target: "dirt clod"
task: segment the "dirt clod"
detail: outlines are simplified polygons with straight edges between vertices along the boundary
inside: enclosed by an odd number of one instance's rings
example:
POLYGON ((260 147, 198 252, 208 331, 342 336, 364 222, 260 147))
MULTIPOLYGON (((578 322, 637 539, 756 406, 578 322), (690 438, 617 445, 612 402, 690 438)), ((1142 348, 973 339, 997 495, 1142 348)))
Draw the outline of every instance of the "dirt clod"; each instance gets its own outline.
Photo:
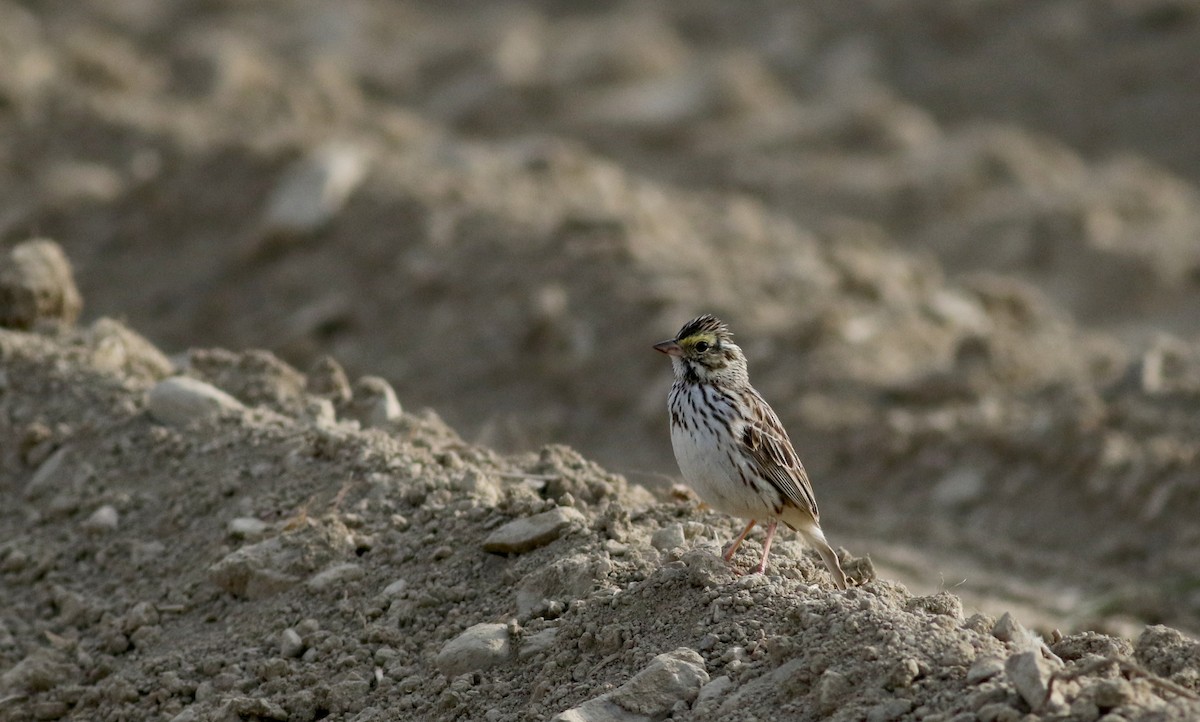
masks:
POLYGON ((82 310, 82 299, 76 285, 71 266, 61 247, 52 240, 36 239, 19 243, 0 256, 0 325, 27 330, 42 321, 72 325, 82 310))

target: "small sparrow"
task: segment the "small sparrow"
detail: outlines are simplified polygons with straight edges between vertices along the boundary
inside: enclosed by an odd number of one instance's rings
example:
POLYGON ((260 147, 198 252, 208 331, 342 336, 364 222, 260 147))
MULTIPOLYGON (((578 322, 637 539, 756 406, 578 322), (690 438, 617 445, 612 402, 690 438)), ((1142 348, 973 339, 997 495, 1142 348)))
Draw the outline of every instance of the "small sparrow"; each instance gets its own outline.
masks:
POLYGON ((673 450, 684 480, 708 505, 721 512, 750 520, 740 535, 726 549, 723 556, 728 563, 758 520, 768 520, 762 559, 753 571, 761 574, 766 569, 770 547, 779 521, 794 529, 820 554, 837 588, 846 589, 846 579, 836 555, 819 526, 819 514, 811 483, 777 415, 749 382, 746 359, 725 323, 711 315, 703 315, 685 324, 674 338, 657 344, 653 348, 671 357, 675 380, 668 398, 673 450))

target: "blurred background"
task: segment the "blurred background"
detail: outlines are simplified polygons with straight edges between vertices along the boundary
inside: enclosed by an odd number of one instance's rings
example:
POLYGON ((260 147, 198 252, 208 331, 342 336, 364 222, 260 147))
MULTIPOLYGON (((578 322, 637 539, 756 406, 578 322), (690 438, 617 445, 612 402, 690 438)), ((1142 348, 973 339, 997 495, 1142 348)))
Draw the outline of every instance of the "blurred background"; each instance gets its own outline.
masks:
POLYGON ((0 0, 0 243, 50 236, 70 254, 90 317, 119 316, 170 353, 195 347, 266 348, 302 371, 329 354, 351 374, 387 377, 408 409, 432 406, 469 440, 515 451, 564 442, 658 492, 676 480, 664 412, 670 367, 650 346, 702 311, 724 316, 749 354, 753 381, 781 414, 813 476, 829 537, 920 591, 949 587, 982 609, 1016 609, 1044 625, 1128 631, 1146 620, 1200 630, 1200 132, 1200 3, 1190 0, 877 0, 865 2, 527 2, 0 0))

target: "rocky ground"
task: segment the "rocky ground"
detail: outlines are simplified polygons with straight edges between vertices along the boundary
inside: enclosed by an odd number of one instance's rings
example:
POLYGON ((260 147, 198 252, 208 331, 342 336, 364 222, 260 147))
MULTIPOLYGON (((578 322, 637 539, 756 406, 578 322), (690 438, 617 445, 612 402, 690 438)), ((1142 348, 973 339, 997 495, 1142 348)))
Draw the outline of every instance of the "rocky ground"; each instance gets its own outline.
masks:
POLYGON ((1200 158, 1194 128, 1200 7, 1188 2, 788 3, 440 3, 0 2, 0 494, 0 718, 97 719, 759 719, 1189 719, 1200 714, 1200 563, 1200 240, 1200 158), (713 555, 736 526, 677 490, 665 425, 668 366, 648 347, 703 310, 726 317, 750 357, 754 381, 785 419, 815 480, 826 530, 862 584, 841 594, 790 538, 767 577, 735 577, 713 555))
POLYGON ((349 385, 333 363, 306 378, 266 352, 194 352, 173 362, 121 323, 102 320, 80 330, 2 332, 5 503, 0 564, 6 602, 0 639, 0 703, 7 719, 356 720, 412 719, 569 720, 722 719, 1019 720, 1028 715, 1078 720, 1189 719, 1200 713, 1200 644, 1165 626, 1147 626, 1133 641, 1089 631, 1040 639, 1009 615, 969 614, 951 592, 919 596, 878 575, 868 558, 841 552, 855 587, 835 592, 816 557, 793 540, 778 545, 770 575, 735 575, 717 555, 736 524, 684 501, 662 502, 562 445, 510 457, 464 442, 433 413, 403 414, 380 380, 349 385))

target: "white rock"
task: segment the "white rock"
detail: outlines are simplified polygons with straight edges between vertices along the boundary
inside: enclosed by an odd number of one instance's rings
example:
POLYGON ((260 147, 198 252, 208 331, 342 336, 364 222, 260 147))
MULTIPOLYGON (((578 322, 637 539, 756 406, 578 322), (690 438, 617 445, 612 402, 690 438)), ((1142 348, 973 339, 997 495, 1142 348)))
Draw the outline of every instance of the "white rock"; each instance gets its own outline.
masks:
POLYGON ((386 597, 392 598, 400 596, 407 589, 407 583, 405 579, 398 579, 388 584, 382 591, 382 595, 386 597))
POLYGON ((660 551, 666 551, 680 547, 684 544, 685 540, 684 527, 680 524, 671 524, 654 532, 651 539, 651 545, 660 551))
POLYGON ((577 554, 540 567, 523 578, 517 588, 516 601, 519 619, 529 618, 542 609, 544 604, 567 603, 583 598, 608 576, 612 569, 612 561, 589 554, 577 554))
POLYGON ((268 233, 299 234, 318 230, 337 214, 365 176, 367 169, 367 155, 364 149, 345 143, 331 143, 318 149, 310 156, 301 160, 288 169, 272 193, 263 217, 263 225, 268 233))
POLYGON ((693 710, 699 715, 714 713, 726 696, 733 690, 735 685, 730 677, 725 674, 712 679, 701 688, 693 705, 693 710))
POLYGON ((393 388, 385 379, 373 376, 364 376, 356 381, 353 392, 353 397, 349 405, 349 414, 366 428, 376 428, 385 427, 402 416, 402 408, 393 388))
POLYGON ((487 475, 475 469, 467 469, 452 482, 452 487, 455 491, 460 492, 478 500, 486 506, 496 506, 504 495, 496 481, 487 475))
POLYGON ((816 688, 818 707, 823 715, 829 715, 840 707, 854 690, 854 686, 842 673, 832 670, 826 670, 817 681, 816 688))
POLYGON ((39 465, 33 476, 24 489, 24 495, 30 500, 51 489, 60 489, 69 483, 70 473, 63 463, 68 453, 68 447, 64 446, 58 449, 39 465))
POLYGON ((552 648, 556 644, 558 633, 558 628, 546 628, 524 638, 518 652, 519 659, 527 659, 552 648))
POLYGON ((979 499, 985 491, 985 480, 983 472, 977 468, 961 467, 952 470, 943 476, 936 484, 932 492, 932 501, 937 505, 947 507, 964 505, 979 499))
POLYGON ((184 426, 194 421, 217 417, 227 411, 245 408, 237 399, 209 384, 190 377, 176 376, 160 382, 150 390, 147 399, 148 410, 152 417, 161 423, 172 426, 184 426))
POLYGON ((1060 704, 1057 691, 1048 699, 1049 682, 1052 672, 1050 665, 1042 656, 1039 650, 1031 650, 1011 655, 1005 663, 1005 674, 1017 691, 1035 713, 1048 703, 1052 705, 1060 704))
POLYGON ((119 513, 112 505, 103 505, 94 511, 83 523, 83 528, 88 531, 95 532, 107 532, 115 530, 119 524, 119 513))
POLYGON ((502 526, 491 533, 483 543, 484 551, 498 553, 521 553, 543 546, 555 540, 574 522, 583 523, 585 519, 582 513, 571 507, 556 507, 555 509, 525 518, 517 519, 502 526))
POLYGON ((219 587, 237 596, 249 599, 259 599, 271 596, 299 583, 300 579, 284 570, 288 565, 291 555, 277 536, 264 541, 237 549, 212 565, 208 572, 210 580, 219 587))
POLYGON ((365 572, 360 565, 353 563, 344 563, 334 565, 315 574, 305 583, 308 588, 315 591, 321 591, 335 586, 339 587, 353 581, 357 581, 365 576, 365 572))
POLYGON ((228 531, 231 536, 237 538, 246 538, 251 539, 260 537, 271 527, 268 523, 256 518, 250 517, 239 517, 230 521, 228 525, 228 531))
POLYGON ((301 635, 294 629, 289 627, 282 632, 280 636, 280 652, 283 657, 292 658, 300 656, 304 651, 305 647, 301 635))
POLYGON ((1023 625, 1012 617, 1011 613, 1005 612, 995 623, 991 632, 994 637, 1000 641, 1005 642, 1021 642, 1030 638, 1029 632, 1023 626, 1023 625))
POLYGON ((553 718, 553 722, 630 722, 665 718, 678 703, 691 704, 696 698, 701 688, 709 682, 703 659, 697 652, 688 648, 679 648, 671 652, 658 655, 640 672, 619 688, 584 703, 578 707, 563 712, 553 718))
POLYGON ((452 677, 469 672, 485 670, 505 662, 510 658, 511 652, 510 638, 506 624, 496 623, 481 623, 471 627, 454 639, 445 644, 434 660, 435 665, 447 677, 452 677))
POLYGON ((1005 666, 1004 661, 998 657, 992 656, 984 656, 976 660, 969 670, 967 676, 967 682, 970 684, 978 684, 1003 673, 1005 666))

